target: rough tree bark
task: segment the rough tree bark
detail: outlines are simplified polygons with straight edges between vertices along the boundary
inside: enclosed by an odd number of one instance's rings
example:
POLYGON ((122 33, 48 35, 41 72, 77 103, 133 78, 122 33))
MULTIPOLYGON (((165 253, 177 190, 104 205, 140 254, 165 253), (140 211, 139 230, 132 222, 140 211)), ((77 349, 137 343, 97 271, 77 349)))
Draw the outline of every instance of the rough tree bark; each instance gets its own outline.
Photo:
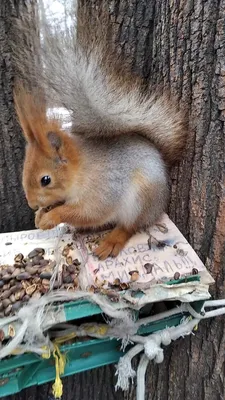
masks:
MULTIPOLYGON (((115 36, 119 41, 122 52, 130 57, 132 68, 146 79, 157 85, 169 86, 183 105, 188 104, 190 120, 190 134, 185 159, 180 165, 175 167, 171 174, 172 186, 172 193, 169 211, 171 217, 206 264, 216 281, 212 294, 217 298, 225 297, 224 275, 225 271, 225 171, 224 167, 225 153, 225 134, 224 129, 225 111, 225 61, 224 0, 165 0, 159 1, 139 0, 110 0, 110 7, 115 36)), ((224 353, 225 341, 224 318, 217 318, 207 322, 202 322, 194 336, 176 341, 165 350, 165 361, 158 366, 151 364, 147 372, 147 389, 146 400, 191 400, 195 399, 216 400, 225 399, 225 372, 224 353)), ((77 399, 81 400, 122 399, 135 400, 135 390, 133 386, 128 393, 114 392, 114 366, 81 374, 65 379, 63 400, 77 399)), ((11 400, 46 399, 49 388, 49 384, 41 388, 31 388, 12 398, 11 400)))
MULTIPOLYGON (((16 116, 13 101, 13 82, 15 75, 15 71, 13 67, 12 52, 10 42, 16 37, 17 33, 13 22, 15 18, 33 18, 35 0, 1 0, 0 5, 0 102, 0 232, 15 231, 15 230, 30 229, 33 225, 33 214, 26 202, 21 183, 21 169, 24 156, 24 149, 25 145, 16 116)), ((29 43, 30 37, 24 44, 29 43)))
MULTIPOLYGON (((225 131, 224 127, 225 113, 225 41, 224 18, 225 2, 216 0, 202 1, 181 1, 157 1, 155 6, 152 76, 155 82, 163 82, 166 87, 168 84, 183 104, 189 104, 190 133, 185 160, 180 166, 175 168, 172 174, 172 196, 170 206, 170 215, 206 264, 216 281, 212 294, 216 298, 225 298, 225 287, 224 283, 225 265, 225 172, 224 164, 225 156, 225 131)), ((160 399, 191 399, 196 398, 216 400, 225 398, 224 355, 225 333, 224 317, 201 323, 195 337, 179 341, 169 349, 163 368, 159 367, 157 379, 153 367, 149 371, 150 376, 155 376, 148 384, 150 393, 149 398, 160 399)))

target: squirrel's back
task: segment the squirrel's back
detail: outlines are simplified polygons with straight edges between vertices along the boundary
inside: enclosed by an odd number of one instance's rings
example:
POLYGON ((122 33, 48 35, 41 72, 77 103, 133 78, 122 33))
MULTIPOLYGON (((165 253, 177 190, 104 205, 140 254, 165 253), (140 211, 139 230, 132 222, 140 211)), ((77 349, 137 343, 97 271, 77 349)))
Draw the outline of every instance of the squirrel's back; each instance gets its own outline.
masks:
POLYGON ((171 163, 180 158, 186 141, 187 131, 186 119, 182 112, 171 98, 166 96, 151 95, 143 91, 141 80, 133 74, 113 49, 112 40, 108 35, 107 26, 108 22, 107 15, 103 13, 92 21, 88 2, 78 0, 77 9, 77 28, 63 34, 52 34, 48 26, 44 25, 44 45, 42 54, 44 62, 43 76, 40 81, 44 82, 46 91, 60 105, 70 111, 72 118, 73 133, 93 137, 109 137, 121 135, 139 134, 148 138, 161 152, 167 161, 171 163))

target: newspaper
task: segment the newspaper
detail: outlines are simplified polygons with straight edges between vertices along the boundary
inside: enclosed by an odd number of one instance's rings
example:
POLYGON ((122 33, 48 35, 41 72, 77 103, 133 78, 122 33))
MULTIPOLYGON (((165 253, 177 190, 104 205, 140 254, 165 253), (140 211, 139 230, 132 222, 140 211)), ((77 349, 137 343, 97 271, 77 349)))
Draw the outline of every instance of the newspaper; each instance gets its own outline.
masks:
MULTIPOLYGON (((60 263, 64 263, 65 259, 62 255, 62 250, 67 243, 72 243, 72 255, 73 259, 77 258, 82 263, 82 269, 79 277, 81 290, 85 290, 91 285, 95 285, 96 281, 106 287, 113 284, 116 278, 124 283, 128 283, 133 290, 142 290, 145 296, 135 300, 132 297, 132 303, 136 302, 138 307, 147 302, 156 302, 162 300, 178 299, 182 301, 192 301, 210 298, 209 285, 215 282, 193 249, 172 221, 165 213, 158 224, 147 231, 138 233, 132 237, 117 258, 109 258, 103 262, 93 255, 94 249, 107 232, 93 233, 79 233, 75 232, 65 233, 65 228, 61 227, 46 231, 34 230, 0 234, 0 264, 10 264, 17 253, 27 254, 36 247, 44 248, 47 256, 51 259, 55 259, 60 263), (178 284, 168 284, 171 280, 186 278, 195 274, 199 276, 201 280, 184 281, 178 284), (131 283, 132 270, 137 273, 138 279, 131 283)), ((131 302, 131 296, 128 292, 125 296, 131 302)))

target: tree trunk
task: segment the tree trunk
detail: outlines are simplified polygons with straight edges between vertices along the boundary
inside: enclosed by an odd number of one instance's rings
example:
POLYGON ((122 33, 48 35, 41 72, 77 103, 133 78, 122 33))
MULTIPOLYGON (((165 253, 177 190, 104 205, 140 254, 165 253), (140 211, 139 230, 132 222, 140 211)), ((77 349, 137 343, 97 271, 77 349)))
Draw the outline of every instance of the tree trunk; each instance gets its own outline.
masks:
MULTIPOLYGON (((225 131, 224 127, 225 113, 225 40, 224 19, 225 1, 209 0, 183 1, 185 0, 156 2, 154 24, 154 37, 151 76, 155 83, 163 82, 164 86, 169 86, 179 99, 182 105, 189 104, 190 133, 185 160, 179 167, 174 168, 172 175, 172 194, 170 206, 170 216, 192 245, 215 279, 216 284, 211 292, 214 298, 225 298, 224 276, 225 272, 225 170, 224 166, 225 154, 225 131)), ((149 368, 149 375, 155 378, 148 380, 149 399, 193 399, 216 400, 225 398, 224 356, 225 334, 224 316, 201 324, 195 336, 177 341, 167 352, 167 358, 163 366, 149 368)))
POLYGON ((35 0, 13 0, 1 0, 0 5, 0 102, 0 232, 15 231, 32 228, 34 218, 33 213, 28 206, 23 191, 21 181, 21 172, 24 155, 24 149, 25 145, 18 122, 16 117, 13 100, 13 82, 15 75, 15 71, 13 67, 12 52, 10 42, 18 36, 14 24, 15 18, 31 18, 30 13, 35 3, 35 0))
MULTIPOLYGON (((225 156, 225 134, 224 130, 225 110, 225 42, 224 19, 225 0, 211 0, 174 0, 151 1, 147 0, 110 0, 110 7, 115 36, 120 42, 121 51, 130 56, 132 68, 146 79, 151 79, 154 84, 169 87, 178 98, 182 106, 189 105, 190 131, 185 160, 179 165, 175 167, 171 173, 172 191, 169 214, 205 263, 216 281, 212 294, 216 298, 225 297, 224 273, 225 269, 225 192, 224 188, 225 178, 224 164, 225 156)), ((195 399, 216 400, 225 399, 224 356, 225 341, 224 318, 218 317, 207 322, 201 322, 195 335, 178 340, 165 349, 165 359, 161 365, 151 364, 147 371, 147 387, 146 400, 191 400, 195 399)), ((64 380, 64 391, 63 400, 77 399, 81 400, 122 399, 132 400, 136 399, 134 386, 128 393, 114 392, 115 368, 111 366, 80 374, 64 380)), ((46 385, 40 388, 31 388, 11 398, 12 400, 45 399, 50 386, 46 385)), ((95 5, 101 0, 92 0, 95 5)))

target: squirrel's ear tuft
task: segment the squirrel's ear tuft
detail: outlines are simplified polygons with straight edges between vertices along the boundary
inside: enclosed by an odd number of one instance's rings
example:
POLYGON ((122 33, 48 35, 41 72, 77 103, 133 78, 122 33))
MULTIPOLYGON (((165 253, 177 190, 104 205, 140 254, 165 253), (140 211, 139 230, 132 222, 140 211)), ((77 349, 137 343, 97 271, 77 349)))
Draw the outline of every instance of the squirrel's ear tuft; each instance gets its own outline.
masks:
POLYGON ((44 133, 43 128, 47 121, 45 105, 43 101, 43 97, 37 92, 31 93, 24 88, 25 87, 18 85, 14 90, 14 101, 16 110, 18 117, 25 139, 29 142, 34 141, 38 142, 42 142, 44 133))
POLYGON ((21 89, 19 90, 14 90, 14 102, 16 111, 19 121, 22 131, 24 136, 27 141, 33 141, 34 139, 33 131, 28 117, 27 110, 24 103, 25 97, 27 98, 27 96, 21 89))

